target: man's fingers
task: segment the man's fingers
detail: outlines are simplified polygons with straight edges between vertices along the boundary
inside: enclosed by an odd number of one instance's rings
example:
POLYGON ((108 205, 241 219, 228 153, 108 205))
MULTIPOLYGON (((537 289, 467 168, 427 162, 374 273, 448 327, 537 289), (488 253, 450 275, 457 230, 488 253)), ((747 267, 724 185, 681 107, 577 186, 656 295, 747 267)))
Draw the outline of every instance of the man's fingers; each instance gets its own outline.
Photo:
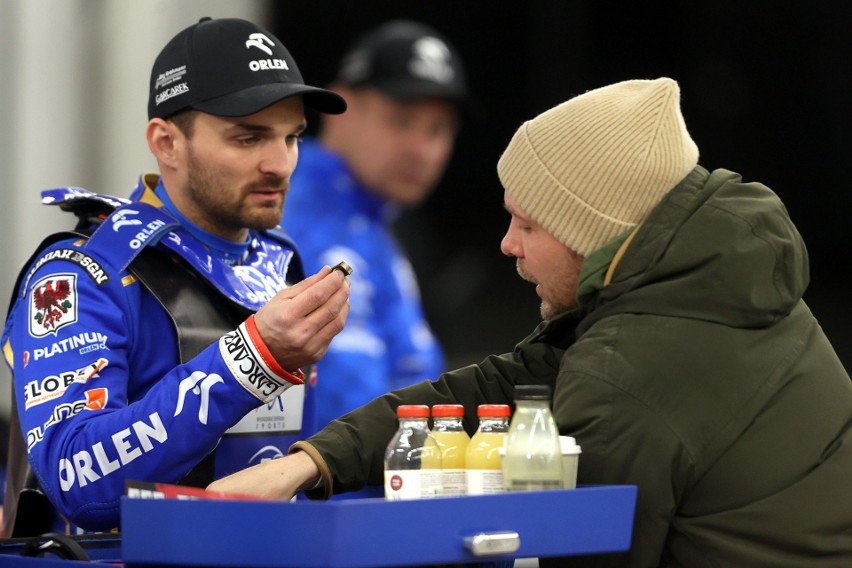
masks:
POLYGON ((305 318, 308 328, 315 330, 313 335, 319 342, 327 344, 335 335, 342 331, 350 309, 350 305, 348 299, 348 290, 342 289, 336 292, 328 301, 305 318))
POLYGON ((326 302, 302 319, 302 336, 293 338, 295 343, 303 343, 305 351, 312 353, 317 359, 323 355, 334 336, 343 330, 350 309, 348 288, 342 287, 326 302))
POLYGON ((316 362, 327 349, 332 338, 343 329, 348 312, 349 281, 341 271, 334 271, 325 266, 320 272, 303 282, 304 286, 295 286, 287 290, 297 290, 288 297, 281 291, 257 312, 254 319, 258 332, 276 360, 285 368, 295 368, 316 362))
POLYGON ((321 280, 328 275, 331 271, 330 267, 324 266, 320 271, 291 286, 287 287, 276 294, 276 298, 291 298, 295 297, 321 280))
POLYGON ((333 271, 325 266, 316 276, 320 277, 310 285, 301 289, 294 295, 290 296, 289 300, 293 303, 292 309, 295 316, 300 317, 308 317, 318 310, 322 309, 335 295, 342 291, 348 298, 348 286, 345 282, 345 276, 339 271, 333 271))

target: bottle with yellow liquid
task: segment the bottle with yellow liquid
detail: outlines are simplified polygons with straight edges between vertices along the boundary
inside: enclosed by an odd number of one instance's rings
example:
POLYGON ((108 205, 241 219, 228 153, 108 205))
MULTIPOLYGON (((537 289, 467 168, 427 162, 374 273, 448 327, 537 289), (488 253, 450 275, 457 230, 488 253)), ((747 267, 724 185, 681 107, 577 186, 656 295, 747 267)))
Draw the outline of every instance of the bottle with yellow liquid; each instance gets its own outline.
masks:
POLYGON ((501 457, 498 451, 502 448, 508 432, 511 411, 509 405, 483 404, 478 407, 477 412, 480 422, 477 431, 473 436, 468 445, 465 458, 466 467, 467 494, 473 495, 501 493, 505 491, 501 457))
POLYGON ((441 451, 442 471, 442 495, 466 495, 465 455, 470 438, 463 426, 464 406, 456 404, 447 404, 445 405, 434 405, 432 409, 433 425, 431 431, 441 451))
POLYGON ((404 500, 436 497, 441 495, 441 457, 440 450, 430 431, 428 424, 430 410, 427 405, 401 405, 396 409, 399 420, 399 427, 386 448, 384 463, 385 496, 386 500, 404 500))

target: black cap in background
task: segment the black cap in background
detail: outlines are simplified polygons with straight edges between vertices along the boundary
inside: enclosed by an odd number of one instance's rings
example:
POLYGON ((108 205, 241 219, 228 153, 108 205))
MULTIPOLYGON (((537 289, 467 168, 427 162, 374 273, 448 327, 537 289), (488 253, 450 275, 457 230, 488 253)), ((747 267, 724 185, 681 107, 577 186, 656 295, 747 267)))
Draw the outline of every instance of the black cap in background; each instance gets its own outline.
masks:
POLYGON ((465 72, 461 59, 454 47, 435 30, 420 23, 404 20, 395 20, 382 25, 358 38, 343 60, 334 83, 351 87, 373 87, 391 97, 404 102, 427 97, 437 97, 460 101, 469 98, 465 72))

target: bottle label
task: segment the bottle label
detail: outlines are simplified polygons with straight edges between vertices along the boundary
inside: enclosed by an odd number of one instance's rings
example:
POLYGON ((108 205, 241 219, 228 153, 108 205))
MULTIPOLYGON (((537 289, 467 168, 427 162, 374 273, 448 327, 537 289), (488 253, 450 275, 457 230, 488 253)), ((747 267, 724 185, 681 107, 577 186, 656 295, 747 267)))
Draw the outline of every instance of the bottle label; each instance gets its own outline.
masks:
POLYGON ((385 496, 386 500, 402 500, 428 498, 436 497, 441 495, 441 487, 442 481, 441 470, 420 469, 422 470, 386 470, 384 474, 385 496))
POLYGON ((442 472, 442 495, 466 495, 466 473, 464 469, 444 469, 442 472))
POLYGON ((561 454, 558 429, 547 404, 543 401, 524 400, 517 400, 517 405, 509 430, 503 462, 504 480, 507 491, 528 491, 561 489, 563 476, 561 454))
POLYGON ((507 484, 507 491, 527 491, 550 490, 555 490, 564 488, 562 480, 526 479, 515 479, 507 484))
POLYGON ((466 471, 467 493, 470 495, 480 495, 501 493, 505 491, 504 484, 504 479, 502 470, 492 470, 472 469, 466 471))

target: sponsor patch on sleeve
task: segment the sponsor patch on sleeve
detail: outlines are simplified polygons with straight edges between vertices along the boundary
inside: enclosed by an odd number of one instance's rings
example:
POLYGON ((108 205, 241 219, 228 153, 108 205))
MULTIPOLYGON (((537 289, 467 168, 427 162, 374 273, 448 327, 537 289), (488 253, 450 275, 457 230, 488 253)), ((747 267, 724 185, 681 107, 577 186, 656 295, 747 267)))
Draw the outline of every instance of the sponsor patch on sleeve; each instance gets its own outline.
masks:
POLYGON ((52 250, 46 253, 34 263, 30 271, 30 276, 45 264, 49 262, 62 260, 74 263, 83 268, 99 287, 110 280, 109 275, 99 262, 90 256, 77 249, 69 248, 62 248, 60 249, 52 250))
POLYGON ((77 308, 78 300, 76 282, 77 274, 67 273, 60 273, 46 276, 34 284, 31 288, 29 308, 29 332, 31 336, 38 338, 57 333, 59 329, 77 322, 78 315, 77 308))
POLYGON ((98 360, 82 368, 62 372, 31 381, 24 386, 25 409, 62 397, 70 385, 77 383, 84 384, 91 380, 100 376, 99 374, 110 362, 105 358, 99 358, 98 360))
POLYGON ((66 419, 74 416, 83 411, 95 411, 103 409, 106 405, 108 401, 108 389, 102 387, 91 389, 84 392, 84 398, 70 402, 61 402, 56 405, 48 419, 43 426, 37 426, 26 433, 28 451, 32 450, 33 447, 44 439, 45 432, 51 427, 66 419))

